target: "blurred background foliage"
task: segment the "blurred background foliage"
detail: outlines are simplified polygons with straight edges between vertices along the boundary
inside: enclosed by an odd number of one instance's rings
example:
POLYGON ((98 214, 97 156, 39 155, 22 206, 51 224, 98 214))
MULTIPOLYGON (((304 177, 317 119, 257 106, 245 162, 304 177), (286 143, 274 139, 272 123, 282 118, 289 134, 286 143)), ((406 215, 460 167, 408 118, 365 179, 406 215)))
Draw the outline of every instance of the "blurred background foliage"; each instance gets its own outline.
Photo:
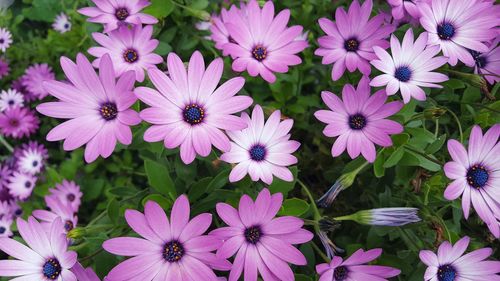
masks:
MULTIPOLYGON (((483 129, 499 122, 500 102, 487 99, 486 91, 467 79, 451 76, 442 89, 426 89, 429 99, 424 102, 411 101, 394 118, 406 126, 402 134, 393 136, 395 146, 379 151, 375 164, 367 166, 359 173, 351 187, 339 195, 332 207, 319 211, 326 216, 342 216, 364 209, 406 206, 419 208, 422 222, 402 227, 369 227, 346 221, 329 237, 349 254, 360 248, 384 248, 384 253, 376 262, 400 268, 403 273, 394 280, 422 280, 425 267, 419 262, 418 253, 420 249, 433 249, 444 240, 455 241, 466 234, 473 238, 472 248, 492 246, 498 258, 499 245, 475 214, 465 222, 459 200, 446 201, 442 193, 449 182, 442 172, 442 165, 450 159, 445 143, 450 138, 466 141, 473 124, 479 124, 483 129)), ((228 183, 229 165, 218 160, 219 151, 188 166, 181 162, 178 151, 165 149, 162 143, 145 143, 142 138, 146 123, 134 127, 134 142, 128 147, 118 146, 111 158, 99 160, 89 165, 84 163, 82 149, 71 152, 62 151, 62 144, 44 142, 44 135, 61 121, 42 117, 42 126, 37 138, 50 148, 49 165, 32 198, 23 204, 26 216, 34 209, 45 208, 43 197, 54 184, 64 179, 74 179, 82 188, 84 195, 79 214, 79 227, 73 232, 74 242, 73 249, 77 250, 81 264, 93 267, 102 278, 121 259, 102 250, 101 243, 110 237, 132 234, 123 217, 126 208, 141 209, 147 200, 155 200, 168 210, 178 194, 187 193, 191 201, 193 215, 202 212, 213 212, 216 202, 225 201, 235 205, 244 192, 254 197, 264 186, 260 183, 253 183, 247 178, 235 184, 228 183)), ((314 118, 313 113, 324 106, 320 98, 321 91, 326 90, 339 94, 345 83, 358 84, 360 73, 346 73, 339 81, 333 82, 330 77, 331 66, 322 65, 320 58, 313 55, 319 37, 323 35, 317 23, 320 17, 332 18, 336 7, 349 5, 351 0, 283 0, 275 1, 276 11, 286 8, 291 10, 291 25, 300 24, 308 31, 310 46, 302 53, 303 63, 284 74, 279 74, 277 83, 270 85, 262 79, 247 77, 244 92, 253 97, 256 104, 262 104, 267 114, 279 108, 285 118, 294 118, 292 138, 303 143, 298 151, 299 165, 292 168, 297 178, 310 189, 316 200, 343 174, 353 170, 365 162, 361 159, 353 161, 346 154, 332 159, 330 150, 333 140, 322 135, 323 125, 314 118)), ((33 63, 47 63, 53 67, 59 80, 65 80, 59 64, 59 57, 66 56, 73 60, 79 52, 85 53, 94 44, 90 33, 103 30, 100 25, 85 22, 85 18, 76 12, 77 8, 91 5, 89 0, 16 0, 13 6, 0 16, 0 27, 8 27, 14 35, 14 45, 6 53, 12 74, 0 81, 0 89, 5 89, 33 63), (51 29, 51 25, 56 15, 62 12, 68 14, 73 25, 72 30, 63 35, 51 29)), ((156 53, 164 56, 175 51, 186 62, 194 50, 201 50, 207 62, 221 55, 210 40, 203 39, 210 33, 195 29, 196 22, 208 19, 211 13, 219 13, 222 6, 229 7, 227 1, 189 0, 152 0, 152 5, 145 10, 159 19, 153 36, 161 41, 156 53)), ((288 183, 276 179, 270 187, 272 192, 282 192, 288 197, 280 213, 312 219, 311 202, 296 182, 288 183)), ((303 245, 301 249, 308 259, 308 266, 295 269, 297 280, 315 280, 314 265, 323 261, 312 243, 321 246, 317 237, 313 242, 303 245)), ((232 73, 230 59, 226 58, 223 81, 240 74, 232 73)), ((389 9, 385 1, 375 1, 374 11, 389 9)), ((410 25, 404 25, 395 33, 400 39, 410 25)), ((490 96, 498 97, 498 85, 488 89, 490 96)), ((472 74, 472 69, 461 66, 453 69, 472 74)), ((2 157, 7 156, 7 150, 0 148, 2 157)), ((138 102, 135 109, 140 109, 142 105, 138 102)), ((440 69, 446 73, 448 65, 440 69)))

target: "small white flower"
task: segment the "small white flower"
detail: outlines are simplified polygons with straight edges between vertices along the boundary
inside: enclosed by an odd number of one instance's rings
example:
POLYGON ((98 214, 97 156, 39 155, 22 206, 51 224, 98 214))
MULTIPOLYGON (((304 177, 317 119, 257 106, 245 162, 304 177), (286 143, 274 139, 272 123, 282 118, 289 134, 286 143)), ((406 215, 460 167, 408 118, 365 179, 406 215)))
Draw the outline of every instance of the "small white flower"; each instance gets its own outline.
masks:
POLYGON ((54 22, 52 26, 54 30, 59 31, 57 32, 64 33, 70 31, 72 26, 69 18, 66 14, 62 13, 56 17, 54 22))
POLYGON ((42 170, 43 166, 43 156, 38 150, 30 149, 26 149, 21 156, 18 161, 19 170, 24 173, 31 174, 29 175, 34 175, 38 173, 42 170))
POLYGON ((0 112, 2 112, 6 110, 7 109, 14 107, 23 107, 24 103, 24 99, 22 94, 13 89, 10 89, 6 91, 5 90, 1 92, 0 97, 0 112))
POLYGON ((5 28, 0 28, 0 50, 3 52, 5 52, 7 48, 9 48, 12 42, 12 36, 9 30, 5 28))

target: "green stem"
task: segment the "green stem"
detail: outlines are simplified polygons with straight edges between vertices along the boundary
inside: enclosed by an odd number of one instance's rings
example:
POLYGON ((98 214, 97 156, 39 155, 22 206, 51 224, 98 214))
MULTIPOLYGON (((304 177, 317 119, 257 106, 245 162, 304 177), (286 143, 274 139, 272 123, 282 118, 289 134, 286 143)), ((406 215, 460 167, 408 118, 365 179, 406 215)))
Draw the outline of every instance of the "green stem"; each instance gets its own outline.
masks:
POLYGON ((316 244, 316 243, 313 242, 311 243, 313 248, 318 254, 319 255, 320 255, 323 260, 328 263, 330 262, 330 260, 316 244))
MULTIPOLYGON (((86 227, 92 226, 92 225, 96 223, 105 216, 106 216, 107 212, 107 208, 106 210, 104 210, 96 217, 88 223, 86 227)), ((145 192, 147 192, 147 190, 142 190, 136 193, 136 194, 129 197, 125 198, 118 202, 118 204, 121 204, 127 201, 135 198, 140 196, 141 195, 145 192)))
POLYGON ((14 150, 12 146, 5 140, 3 136, 0 135, 0 143, 2 143, 7 149, 8 150, 12 153, 14 150))
POLYGON ((460 135, 460 142, 463 143, 463 132, 461 124, 459 119, 455 113, 451 110, 447 108, 446 108, 448 112, 452 115, 456 122, 458 126, 460 135))
POLYGON ((439 120, 440 119, 436 118, 435 123, 435 130, 434 135, 437 139, 437 137, 439 133, 439 120))
MULTIPOLYGON (((311 206, 313 211, 315 221, 319 221, 321 219, 321 215, 316 205, 314 198, 310 192, 307 186, 299 179, 297 181, 302 188, 302 189, 306 194, 311 202, 311 206)), ((317 228, 318 232, 319 230, 319 226, 315 226, 315 230, 317 228)))
POLYGON ((441 166, 443 166, 443 162, 442 164, 439 160, 434 159, 428 155, 416 149, 415 149, 408 145, 404 145, 404 148, 417 154, 418 154, 423 157, 430 161, 435 163, 441 166))

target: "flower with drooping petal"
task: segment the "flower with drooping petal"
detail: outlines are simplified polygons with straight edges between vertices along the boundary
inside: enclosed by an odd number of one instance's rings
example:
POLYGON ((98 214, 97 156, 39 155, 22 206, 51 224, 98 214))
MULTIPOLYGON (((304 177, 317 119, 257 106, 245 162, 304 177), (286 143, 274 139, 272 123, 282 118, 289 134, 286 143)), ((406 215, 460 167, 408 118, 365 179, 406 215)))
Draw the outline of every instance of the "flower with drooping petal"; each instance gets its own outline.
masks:
POLYGON ((387 95, 393 95, 399 90, 403 98, 404 103, 410 102, 411 98, 421 101, 426 100, 426 95, 421 87, 443 88, 438 83, 448 80, 446 75, 433 71, 448 62, 448 58, 441 56, 435 57, 439 52, 439 46, 429 46, 426 48, 428 33, 424 31, 414 42, 414 36, 411 28, 407 30, 401 45, 395 36, 391 34, 391 50, 392 56, 381 48, 377 47, 373 48, 378 58, 371 61, 371 64, 384 73, 374 78, 369 85, 374 86, 386 86, 387 95))
POLYGON ((39 120, 31 110, 27 108, 16 107, 10 108, 0 113, 0 133, 6 136, 18 139, 29 136, 37 130, 39 126, 39 120))
POLYGON ((474 73, 482 75, 492 86, 500 80, 500 47, 499 45, 500 41, 500 37, 497 37, 490 45, 488 52, 481 53, 474 51, 470 51, 475 61, 474 73))
POLYGON ((74 213, 78 212, 79 207, 81 203, 81 198, 84 194, 80 191, 80 187, 73 181, 69 181, 65 179, 60 183, 55 185, 55 188, 49 189, 50 195, 47 195, 47 197, 51 197, 58 198, 61 202, 65 204, 70 205, 74 213))
POLYGON ((352 85, 346 84, 342 90, 342 100, 336 95, 327 91, 322 91, 322 98, 324 102, 331 110, 320 110, 315 113, 316 118, 322 122, 328 124, 323 131, 323 134, 328 137, 338 137, 332 147, 332 156, 336 157, 340 155, 347 149, 349 156, 353 159, 361 155, 370 162, 374 162, 376 157, 376 152, 374 143, 384 147, 388 147, 392 145, 391 134, 400 134, 403 130, 403 126, 396 122, 386 118, 398 112, 403 106, 402 102, 394 101, 386 103, 387 97, 385 90, 380 90, 370 96, 370 89, 368 77, 364 76, 360 81, 356 90, 352 85))
POLYGON ((156 64, 163 63, 163 58, 157 54, 153 53, 160 41, 151 38, 153 31, 153 26, 147 26, 143 28, 141 26, 136 26, 132 29, 125 26, 111 32, 107 35, 100 33, 93 33, 92 36, 101 46, 93 47, 88 50, 88 53, 98 58, 93 61, 94 67, 99 67, 100 61, 103 55, 108 54, 110 55, 115 70, 115 74, 117 78, 127 71, 134 71, 136 80, 143 83, 145 76, 145 70, 152 68, 156 68, 156 64))
POLYGON ((484 44, 495 38, 499 34, 496 28, 500 23, 500 6, 496 5, 492 2, 479 0, 433 0, 429 3, 421 3, 420 8, 421 15, 420 23, 429 34, 428 39, 428 45, 437 45, 444 55, 449 58, 449 64, 455 66, 459 60, 469 66, 474 66, 474 60, 468 49, 480 52, 488 52, 488 47, 484 44))
POLYGON ((0 216, 0 238, 9 237, 13 236, 13 234, 10 227, 11 227, 12 223, 12 218, 10 217, 4 216, 0 216))
POLYGON ((195 51, 191 57, 187 71, 181 59, 174 53, 168 54, 167 63, 169 76, 157 69, 148 69, 148 75, 157 90, 145 87, 140 87, 135 90, 137 97, 151 107, 141 111, 140 116, 144 121, 154 124, 144 133, 144 139, 148 142, 164 141, 165 148, 173 149, 180 146, 180 153, 182 161, 187 164, 191 163, 195 158, 197 154, 203 157, 210 155, 212 145, 225 152, 231 149, 230 141, 222 130, 243 130, 247 125, 244 120, 232 114, 234 114, 246 109, 252 104, 253 100, 247 96, 235 96, 243 87, 245 80, 241 77, 232 78, 217 88, 223 72, 223 60, 219 58, 215 59, 206 69, 201 52, 195 51))
POLYGON ((0 238, 0 250, 4 252, 15 259, 5 260, 0 260, 0 276, 12 277, 21 276, 11 280, 46 280, 69 281, 77 281, 76 277, 70 270, 77 261, 77 254, 73 251, 68 251, 68 244, 65 235, 58 230, 62 227, 62 221, 58 218, 52 225, 48 233, 35 218, 29 217, 27 222, 22 219, 17 219, 17 224, 18 230, 21 236, 27 244, 27 246, 13 239, 7 238, 0 238))
POLYGON ((101 281, 95 272, 90 267, 86 268, 82 268, 84 267, 78 262, 76 262, 74 266, 71 269, 78 281, 101 281))
POLYGON ((0 58, 0 79, 8 75, 10 70, 8 62, 0 58))
POLYGON ((372 0, 366 0, 361 7, 358 0, 354 0, 350 6, 348 13, 341 7, 337 8, 335 15, 335 23, 326 18, 319 19, 319 25, 326 34, 318 39, 320 48, 315 51, 316 55, 323 57, 322 64, 333 64, 332 75, 332 79, 335 81, 342 77, 346 69, 350 72, 354 72, 357 68, 365 75, 369 75, 371 71, 370 61, 376 58, 373 49, 374 45, 385 49, 389 46, 389 42, 385 39, 395 30, 394 25, 384 24, 384 15, 380 14, 370 19, 373 5, 372 0))
POLYGON ((5 52, 7 48, 9 48, 12 42, 13 42, 12 38, 12 34, 10 32, 7 28, 0 28, 0 50, 3 52, 5 52))
POLYGON ((123 237, 113 238, 104 242, 103 247, 106 251, 116 255, 133 257, 124 261, 112 269, 106 277, 110 280, 139 280, 143 281, 160 280, 174 281, 181 280, 195 280, 218 281, 212 269, 223 270, 228 270, 231 265, 227 260, 217 258, 213 251, 219 248, 222 243, 221 239, 204 234, 211 224, 212 220, 212 215, 208 213, 203 213, 190 220, 190 208, 188 199, 184 194, 175 200, 169 220, 161 206, 153 201, 148 201, 145 205, 144 215, 136 210, 126 210, 125 218, 132 229, 143 238, 129 237, 123 237))
POLYGON ((2 112, 9 108, 18 107, 23 107, 24 103, 24 99, 22 94, 13 89, 8 89, 7 91, 3 90, 0 95, 0 112, 2 112))
POLYGON ((386 281, 390 278, 399 275, 401 271, 397 269, 388 266, 370 265, 365 265, 379 257, 382 253, 382 249, 374 249, 366 251, 359 249, 344 261, 341 257, 335 256, 329 264, 327 263, 320 264, 316 266, 316 270, 320 277, 320 281, 340 281, 344 280, 355 281, 370 281, 368 280, 386 281))
POLYGON ((63 146, 64 150, 70 151, 85 145, 85 159, 87 163, 95 161, 99 155, 106 159, 114 151, 117 141, 125 145, 131 144, 132 134, 130 127, 141 122, 138 113, 130 108, 137 100, 133 92, 135 79, 132 71, 124 73, 116 82, 114 69, 109 55, 104 55, 100 62, 99 74, 98 76, 86 57, 82 54, 78 54, 76 64, 66 57, 61 57, 61 66, 71 84, 65 82, 51 81, 44 84, 45 88, 60 101, 43 103, 37 106, 38 112, 51 117, 69 119, 51 130, 47 136, 47 141, 54 141, 65 140, 63 146))
POLYGON ((232 5, 228 11, 224 7, 221 11, 220 15, 211 17, 212 23, 210 27, 211 34, 210 38, 215 42, 215 47, 223 52, 224 57, 225 56, 229 55, 227 50, 224 49, 224 45, 228 43, 234 43, 236 42, 230 35, 225 25, 227 23, 234 19, 235 14, 237 14, 242 18, 246 20, 247 18, 247 13, 246 4, 241 1, 239 9, 236 5, 232 5))
POLYGON ((48 231, 49 231, 52 224, 59 217, 63 223, 61 226, 60 231, 62 233, 67 233, 77 226, 78 218, 70 205, 65 202, 63 202, 58 198, 46 196, 45 201, 49 210, 33 210, 33 216, 40 221, 41 225, 48 231))
POLYGON ((446 241, 441 244, 438 249, 437 255, 431 251, 427 250, 420 251, 420 258, 423 263, 428 266, 424 276, 424 281, 448 281, 477 280, 498 280, 500 271, 500 261, 485 260, 494 252, 491 248, 481 248, 464 255, 471 239, 466 236, 459 240, 453 245, 446 241))
POLYGON ((467 151, 460 142, 452 139, 448 141, 448 150, 453 160, 448 162, 444 166, 445 175, 454 181, 448 185, 444 193, 444 197, 449 200, 455 200, 462 195, 462 207, 466 220, 469 216, 470 206, 471 202, 478 215, 487 225, 489 229, 497 239, 500 237, 500 198, 499 194, 500 180, 500 145, 499 141, 500 131, 500 124, 496 124, 483 135, 481 128, 477 125, 472 128, 467 151))
POLYGON ((388 4, 392 7, 392 11, 391 12, 394 19, 399 20, 405 17, 405 15, 408 15, 416 19, 420 18, 421 14, 420 15, 419 5, 421 5, 421 3, 430 3, 430 0, 387 0, 388 4))
POLYGON ((219 237, 224 240, 224 244, 217 250, 217 256, 221 258, 228 258, 236 254, 228 281, 238 281, 243 272, 244 280, 256 280, 259 273, 263 280, 279 280, 288 281, 295 280, 294 275, 288 263, 296 265, 307 265, 304 255, 292 245, 304 244, 314 238, 312 233, 302 228, 304 221, 292 216, 275 217, 282 205, 283 195, 279 193, 271 195, 268 189, 263 189, 259 194, 255 202, 246 194, 241 197, 238 210, 225 203, 216 204, 217 213, 228 226, 219 228, 211 232, 211 235, 219 237))
POLYGON ((256 0, 251 0, 246 7, 247 17, 244 17, 242 12, 231 14, 231 18, 229 22, 224 23, 229 35, 235 42, 230 41, 223 45, 223 49, 226 54, 230 54, 234 59, 232 66, 233 71, 242 72, 247 70, 251 77, 255 77, 259 75, 265 80, 270 83, 274 83, 276 79, 275 73, 284 73, 288 72, 290 66, 301 64, 302 60, 297 54, 303 51, 308 45, 307 41, 303 40, 294 40, 302 33, 303 27, 298 25, 287 27, 290 15, 290 11, 287 9, 283 10, 275 17, 274 5, 272 1, 267 1, 261 10, 256 0))
POLYGON ((90 17, 87 21, 96 23, 100 23, 104 25, 104 32, 108 33, 124 25, 140 25, 144 24, 149 25, 155 24, 159 21, 155 17, 141 12, 141 10, 150 5, 150 1, 144 0, 91 0, 95 3, 96 7, 87 7, 79 9, 78 12, 86 16, 90 17))
POLYGON ((51 67, 44 63, 45 64, 35 64, 29 67, 25 72, 23 82, 26 89, 28 91, 38 98, 38 100, 45 98, 49 94, 47 90, 42 86, 45 81, 51 81, 55 79, 55 75, 51 67))
POLYGON ((35 187, 37 178, 35 176, 25 173, 15 171, 8 179, 9 183, 7 185, 9 192, 12 196, 21 200, 25 200, 31 195, 33 190, 35 187))
POLYGON ((232 183, 240 180, 248 173, 253 181, 261 180, 267 184, 271 184, 274 176, 286 181, 293 181, 293 173, 286 167, 297 163, 297 158, 291 154, 299 148, 300 143, 296 141, 290 140, 289 132, 293 125, 293 119, 288 119, 280 123, 281 115, 279 110, 273 112, 265 123, 263 109, 257 104, 253 110, 251 118, 246 112, 242 113, 242 119, 247 123, 248 127, 240 131, 228 131, 227 133, 231 139, 231 150, 221 155, 220 159, 229 163, 238 164, 232 169, 229 178, 232 183))
POLYGON ((48 152, 44 145, 39 143, 35 141, 31 141, 22 145, 21 148, 16 148, 14 153, 17 160, 16 165, 19 171, 33 175, 35 175, 41 172, 45 165, 45 163, 48 158, 48 152))
POLYGON ((62 13, 57 16, 56 17, 53 24, 52 23, 52 28, 57 31, 63 34, 71 30, 71 25, 72 27, 69 17, 64 13, 62 13))

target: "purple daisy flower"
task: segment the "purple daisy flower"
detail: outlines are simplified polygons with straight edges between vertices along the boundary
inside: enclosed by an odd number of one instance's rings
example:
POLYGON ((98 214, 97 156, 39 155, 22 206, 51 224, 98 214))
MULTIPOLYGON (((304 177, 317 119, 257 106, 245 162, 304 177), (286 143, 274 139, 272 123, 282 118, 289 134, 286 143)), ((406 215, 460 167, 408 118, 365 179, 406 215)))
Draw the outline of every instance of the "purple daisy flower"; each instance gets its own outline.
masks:
POLYGON ((246 19, 247 17, 246 4, 242 2, 240 4, 240 8, 236 7, 236 5, 232 5, 228 11, 223 7, 219 16, 212 16, 211 20, 212 22, 210 28, 211 34, 210 38, 215 42, 215 47, 223 52, 224 57, 225 56, 229 55, 228 51, 224 49, 224 45, 228 43, 237 43, 230 35, 226 27, 226 23, 230 22, 235 16, 236 13, 242 18, 246 19))
POLYGON ((78 212, 79 207, 81 203, 81 198, 84 194, 80 191, 80 187, 73 181, 63 180, 62 183, 56 184, 55 188, 49 189, 50 195, 46 196, 56 198, 65 204, 71 206, 74 213, 78 212))
POLYGON ((71 25, 72 27, 69 17, 64 13, 62 13, 57 16, 56 17, 53 24, 52 23, 52 28, 60 33, 65 33, 71 30, 71 25))
POLYGON ((248 127, 240 131, 228 131, 227 133, 232 140, 231 145, 231 150, 221 155, 220 159, 226 162, 237 164, 232 170, 229 178, 232 183, 240 180, 248 173, 253 181, 257 181, 260 179, 267 184, 273 183, 273 175, 286 181, 293 181, 293 176, 287 166, 293 165, 297 163, 297 158, 291 154, 299 148, 300 142, 289 140, 290 136, 289 132, 294 124, 291 118, 280 123, 281 115, 279 110, 273 112, 265 123, 263 109, 257 104, 253 110, 251 118, 247 113, 242 113, 242 119, 247 123, 248 127))
POLYGON ((0 28, 0 51, 5 52, 7 48, 9 48, 12 42, 12 35, 8 29, 4 28, 0 28))
POLYGON ((12 173, 13 172, 10 166, 4 163, 0 163, 0 188, 6 187, 6 186, 8 183, 8 179, 12 173))
POLYGON ((216 204, 217 213, 228 226, 214 230, 210 234, 219 237, 225 241, 217 251, 217 256, 221 258, 228 258, 236 254, 228 281, 237 281, 244 270, 244 280, 256 280, 260 272, 263 280, 295 280, 294 275, 288 263, 299 265, 306 265, 307 261, 302 253, 292 245, 307 243, 313 238, 313 234, 302 228, 304 222, 299 218, 288 216, 274 218, 282 206, 283 195, 279 193, 271 195, 268 189, 263 189, 259 194, 255 202, 246 194, 241 197, 238 210, 225 203, 216 204))
POLYGON ((43 99, 49 94, 47 90, 43 86, 44 81, 51 81, 55 79, 55 75, 51 67, 44 63, 45 64, 35 64, 29 67, 25 72, 24 77, 22 81, 24 86, 25 86, 27 91, 34 95, 39 100, 43 99))
POLYGON ((469 66, 474 66, 474 60, 468 49, 480 52, 488 52, 488 47, 484 44, 490 41, 496 37, 498 33, 496 28, 500 23, 500 9, 490 1, 470 0, 433 0, 428 4, 423 2, 420 6, 421 16, 420 21, 422 25, 429 34, 428 41, 428 45, 438 45, 445 56, 449 58, 449 64, 455 66, 459 60, 469 66))
POLYGON ((51 226, 56 219, 60 218, 63 223, 60 228, 60 232, 66 234, 76 227, 78 221, 78 217, 74 213, 73 209, 71 205, 67 204, 54 197, 46 196, 45 199, 47 206, 50 210, 34 210, 32 214, 35 218, 39 220, 42 226, 49 232, 51 226))
POLYGON ((447 240, 441 244, 438 249, 437 255, 431 251, 425 250, 420 251, 420 258, 423 263, 428 266, 424 276, 424 281, 451 281, 474 280, 499 280, 500 265, 500 261, 492 261, 486 260, 493 252, 491 248, 482 248, 463 255, 467 248, 470 241, 469 237, 465 237, 457 241, 453 246, 447 240))
POLYGON ((20 234, 29 247, 13 239, 7 238, 0 238, 0 249, 7 254, 16 259, 6 260, 0 260, 0 276, 12 277, 17 276, 21 276, 16 280, 47 280, 70 281, 77 281, 76 277, 70 270, 77 261, 77 252, 69 251, 66 236, 59 231, 62 226, 62 221, 58 219, 54 221, 48 234, 38 221, 32 217, 29 217, 27 222, 21 219, 17 219, 17 226, 20 234))
POLYGON ((31 195, 33 190, 35 187, 37 178, 35 176, 25 173, 14 171, 12 175, 8 179, 9 183, 7 185, 9 192, 12 196, 21 200, 25 200, 31 195))
POLYGON ((12 218, 10 217, 4 216, 0 216, 0 238, 12 237, 13 235, 12 230, 11 232, 12 218))
POLYGON ((10 70, 8 62, 0 58, 0 79, 8 75, 10 70))
POLYGON ((374 280, 381 281, 399 275, 401 270, 386 266, 370 265, 364 265, 379 257, 382 253, 382 249, 374 249, 366 251, 359 249, 344 261, 341 257, 335 256, 329 264, 325 263, 317 265, 316 268, 317 273, 320 274, 320 281, 340 281, 344 280, 355 281, 361 281, 374 280))
POLYGON ((29 136, 37 130, 39 126, 39 119, 35 116, 34 112, 27 108, 16 107, 14 108, 10 108, 1 113, 0 114, 0 131, 3 135, 17 139, 29 136))
POLYGON ((353 159, 361 155, 370 162, 374 162, 376 157, 376 152, 374 144, 387 147, 392 145, 391 134, 400 134, 403 130, 403 126, 396 122, 386 118, 398 112, 403 106, 402 102, 394 101, 386 104, 387 96, 385 90, 379 90, 375 94, 370 96, 370 89, 368 77, 364 76, 360 81, 356 90, 351 84, 346 84, 343 89, 341 99, 331 92, 325 91, 322 92, 322 98, 324 102, 331 110, 320 110, 315 113, 316 118, 322 122, 328 124, 323 132, 326 137, 338 137, 332 147, 332 156, 337 157, 347 149, 349 156, 353 159))
POLYGON ((22 76, 12 82, 12 88, 23 95, 24 97, 24 101, 29 102, 31 102, 37 100, 37 96, 27 90, 24 82, 25 78, 26 77, 22 76))
POLYGON ((403 18, 407 15, 411 16, 411 17, 416 19, 420 18, 421 14, 420 15, 419 5, 421 5, 421 3, 430 3, 431 0, 387 0, 387 1, 392 8, 391 12, 394 19, 399 20, 403 18))
POLYGON ((472 129, 469 141, 468 150, 467 152, 463 145, 455 140, 448 140, 448 150, 453 160, 444 164, 444 169, 445 175, 454 181, 446 188, 444 195, 447 200, 454 200, 462 195, 462 208, 466 219, 468 218, 471 203, 481 219, 487 224, 490 230, 496 238, 500 238, 500 229, 499 225, 500 219, 500 198, 499 194, 500 180, 500 145, 499 141, 500 131, 500 124, 496 124, 483 135, 480 127, 476 125, 472 129))
POLYGON ((290 66, 297 65, 302 62, 301 58, 296 54, 302 52, 308 45, 307 41, 303 40, 295 40, 302 32, 302 26, 297 26, 287 27, 290 15, 290 11, 287 8, 274 17, 274 5, 272 1, 267 1, 261 10, 256 0, 251 0, 246 8, 248 16, 244 17, 241 12, 232 14, 229 22, 224 24, 230 36, 235 41, 223 45, 223 49, 226 54, 230 54, 234 59, 232 66, 233 71, 242 72, 247 70, 251 77, 255 77, 259 75, 265 80, 270 83, 274 83, 276 79, 274 72, 280 73, 284 73, 288 72, 290 66))
POLYGON ((500 49, 499 45, 500 41, 500 37, 497 37, 490 45, 489 49, 486 53, 481 53, 474 51, 470 51, 475 61, 474 73, 483 75, 486 80, 492 85, 493 85, 500 80, 500 49))
POLYGON ((13 89, 10 89, 6 91, 5 90, 1 91, 0 98, 0 112, 2 112, 6 110, 7 109, 15 107, 23 107, 24 103, 24 99, 22 94, 13 89))
POLYGON ((365 75, 369 75, 371 71, 370 61, 376 58, 372 47, 377 46, 382 48, 386 48, 390 45, 386 39, 389 35, 395 29, 393 25, 384 25, 384 15, 380 14, 370 19, 373 5, 372 0, 366 0, 361 7, 357 0, 356 0, 351 3, 348 13, 342 8, 337 8, 335 15, 335 23, 326 18, 319 19, 320 28, 328 35, 318 38, 320 48, 315 51, 315 54, 323 57, 322 64, 330 64, 334 63, 332 71, 332 78, 335 82, 342 76, 346 68, 349 72, 353 72, 357 69, 365 75))
POLYGON ((71 84, 54 80, 44 83, 45 88, 60 101, 43 103, 36 107, 39 112, 50 117, 70 119, 54 128, 47 135, 47 141, 57 141, 65 139, 63 146, 64 150, 69 151, 76 149, 86 144, 85 153, 85 159, 87 163, 95 161, 99 155, 106 159, 111 155, 118 141, 126 146, 132 143, 132 133, 130 127, 141 122, 138 113, 130 108, 137 100, 132 90, 135 82, 133 71, 126 72, 116 82, 114 69, 109 55, 104 55, 100 61, 99 76, 86 57, 82 54, 78 54, 76 64, 66 57, 61 57, 61 66, 71 84))
POLYGON ((156 68, 156 64, 163 63, 163 58, 159 55, 153 53, 160 41, 151 38, 153 31, 153 26, 147 26, 143 28, 141 26, 136 26, 132 29, 126 27, 122 27, 117 30, 110 32, 108 36, 101 33, 93 33, 92 36, 102 47, 93 47, 88 50, 89 53, 98 58, 93 61, 94 67, 98 67, 100 63, 101 57, 105 54, 109 54, 112 60, 117 78, 127 71, 135 71, 136 81, 143 82, 145 77, 144 71, 151 68, 156 68))
POLYGON ((409 103, 412 97, 417 100, 422 101, 426 99, 425 93, 419 86, 438 88, 443 88, 437 83, 449 80, 446 75, 432 71, 445 64, 449 59, 443 56, 435 57, 439 52, 439 46, 430 46, 426 49, 427 43, 428 33, 424 31, 414 42, 414 36, 411 27, 407 31, 401 44, 395 36, 391 34, 391 49, 392 57, 384 50, 376 46, 373 48, 378 59, 372 60, 371 64, 384 73, 374 78, 369 85, 374 86, 386 86, 387 95, 393 95, 400 89, 404 103, 409 103))
POLYGON ((78 262, 76 262, 74 266, 71 269, 78 281, 101 281, 95 272, 90 267, 88 268, 83 268, 83 266, 78 262))
POLYGON ((141 10, 150 5, 150 1, 144 0, 91 0, 95 3, 96 7, 86 7, 78 10, 79 13, 89 17, 88 22, 100 23, 104 25, 104 32, 108 33, 118 28, 123 25, 134 24, 132 25, 155 24, 159 21, 153 16, 140 12, 141 10))
POLYGON ((174 203, 169 221, 163 209, 155 201, 147 201, 144 214, 134 210, 125 211, 125 217, 131 228, 144 238, 126 237, 113 238, 104 242, 103 248, 110 253, 123 256, 131 256, 133 257, 121 263, 111 270, 108 275, 109 280, 139 280, 143 281, 160 280, 172 281, 181 280, 197 280, 218 281, 212 269, 227 270, 232 266, 227 260, 217 258, 212 251, 218 249, 223 242, 218 238, 208 235, 203 235, 210 226, 212 221, 212 214, 204 213, 199 215, 190 220, 190 208, 188 198, 183 194, 174 203))
POLYGON ((164 141, 165 148, 173 149, 180 146, 180 153, 182 161, 187 164, 191 163, 199 153, 203 158, 210 154, 212 145, 225 152, 231 149, 230 141, 222 130, 243 130, 247 125, 242 118, 232 115, 248 108, 253 102, 252 98, 245 96, 235 96, 243 87, 245 80, 241 77, 232 78, 217 88, 223 72, 223 60, 219 58, 215 59, 206 69, 201 52, 195 51, 191 57, 187 70, 180 58, 174 53, 170 53, 167 58, 168 76, 158 69, 148 69, 148 75, 157 90, 145 87, 140 87, 135 90, 137 97, 145 103, 152 106, 141 111, 140 116, 144 121, 154 124, 144 133, 144 139, 148 142, 164 141))
POLYGON ((17 159, 16 163, 16 167, 19 171, 33 175, 40 173, 44 167, 45 162, 48 158, 48 152, 44 145, 39 143, 35 141, 31 141, 24 144, 19 148, 14 151, 15 158, 17 159))

